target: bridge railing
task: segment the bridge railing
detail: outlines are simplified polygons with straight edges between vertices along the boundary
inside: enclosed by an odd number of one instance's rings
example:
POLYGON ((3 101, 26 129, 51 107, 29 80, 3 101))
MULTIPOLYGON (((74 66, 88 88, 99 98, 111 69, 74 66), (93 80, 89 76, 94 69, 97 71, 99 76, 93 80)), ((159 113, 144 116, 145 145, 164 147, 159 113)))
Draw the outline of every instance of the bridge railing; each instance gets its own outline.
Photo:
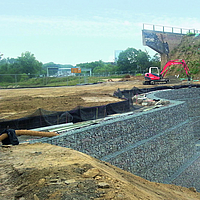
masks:
POLYGON ((147 24, 143 24, 143 30, 150 30, 160 32, 167 33, 171 33, 182 34, 193 33, 195 34, 200 33, 200 30, 190 29, 180 28, 176 27, 164 26, 159 25, 147 24))

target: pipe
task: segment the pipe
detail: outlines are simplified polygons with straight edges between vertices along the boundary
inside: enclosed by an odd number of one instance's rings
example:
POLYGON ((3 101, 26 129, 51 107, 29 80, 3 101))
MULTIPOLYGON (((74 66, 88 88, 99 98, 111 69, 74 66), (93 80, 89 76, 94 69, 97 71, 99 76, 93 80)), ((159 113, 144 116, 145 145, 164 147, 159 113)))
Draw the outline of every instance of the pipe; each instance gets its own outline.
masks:
POLYGON ((36 136, 49 137, 58 136, 59 134, 55 132, 42 132, 38 131, 26 130, 15 130, 17 136, 23 135, 36 136))

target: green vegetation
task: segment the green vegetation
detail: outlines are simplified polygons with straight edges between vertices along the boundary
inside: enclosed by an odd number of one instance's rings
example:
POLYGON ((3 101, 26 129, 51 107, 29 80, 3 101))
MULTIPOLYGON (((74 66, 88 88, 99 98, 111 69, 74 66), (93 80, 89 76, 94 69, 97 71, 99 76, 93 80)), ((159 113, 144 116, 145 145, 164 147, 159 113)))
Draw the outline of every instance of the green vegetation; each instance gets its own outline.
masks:
MULTIPOLYGON (((116 61, 117 62, 104 62, 101 60, 88 63, 81 63, 74 66, 69 64, 63 65, 51 62, 43 64, 35 58, 34 54, 27 51, 17 58, 3 58, 3 54, 0 53, 0 87, 31 87, 54 86, 68 86, 80 84, 86 84, 102 82, 106 79, 118 78, 122 78, 126 75, 131 75, 138 76, 142 75, 148 71, 149 67, 156 67, 160 68, 160 57, 157 52, 153 57, 149 56, 148 52, 131 48, 127 48, 126 50, 122 51, 116 61), (81 68, 81 74, 71 74, 71 68, 81 68)), ((186 62, 192 77, 199 77, 200 71, 200 37, 193 33, 189 33, 182 38, 182 43, 171 51, 169 55, 169 60, 180 59, 184 59, 186 62)), ((187 77, 182 66, 173 66, 168 70, 168 75, 173 75, 178 74, 182 77, 187 77)))
POLYGON ((53 77, 31 78, 25 81, 13 82, 7 82, 1 83, 1 88, 5 88, 12 87, 10 88, 21 87, 19 88, 24 87, 48 87, 53 86, 51 87, 60 86, 70 86, 84 84, 88 84, 95 83, 104 82, 108 79, 117 78, 122 78, 125 76, 123 75, 109 75, 111 76, 102 77, 104 76, 97 77, 99 76, 90 76, 92 77, 86 76, 76 76, 58 77, 53 77))
MULTIPOLYGON (((122 51, 116 61, 117 62, 104 62, 101 60, 88 63, 81 63, 74 66, 69 64, 63 65, 51 62, 43 64, 35 58, 34 54, 28 52, 22 53, 20 57, 16 58, 3 58, 3 54, 0 53, 0 87, 31 87, 54 86, 70 86, 80 84, 86 84, 102 82, 106 79, 118 78, 122 78, 128 75, 140 76, 147 72, 150 67, 156 67, 160 68, 160 57, 157 52, 153 57, 149 56, 148 52, 131 48, 127 48, 126 50, 122 51), (81 68, 81 74, 71 74, 71 68, 81 68)), ((192 77, 199 77, 200 71, 200 37, 192 33, 189 33, 183 37, 181 44, 172 50, 169 56, 169 60, 180 59, 184 59, 188 66, 192 77)), ((186 77, 184 69, 180 66, 173 66, 168 70, 168 75, 175 75, 179 74, 179 77, 186 77)))
POLYGON ((189 32, 188 31, 187 36, 194 36, 196 34, 194 33, 189 32))
MULTIPOLYGON (((181 43, 172 51, 170 52, 169 56, 169 60, 180 59, 184 59, 189 69, 192 79, 199 79, 200 71, 200 56, 199 58, 200 52, 200 38, 197 34, 191 33, 186 34, 188 35, 183 36, 181 43)), ((179 77, 186 78, 186 74, 182 66, 178 66, 178 65, 170 68, 169 72, 168 70, 168 75, 178 75, 179 73, 179 77)))
POLYGON ((87 84, 101 82, 105 79, 110 78, 122 78, 124 74, 137 75, 144 74, 150 66, 160 66, 160 58, 157 53, 151 58, 148 53, 143 51, 132 48, 128 48, 127 50, 121 52, 116 63, 106 63, 102 61, 98 61, 87 63, 81 63, 74 66, 82 69, 81 74, 71 74, 71 68, 75 67, 71 65, 66 65, 56 64, 52 62, 44 64, 38 61, 32 53, 28 52, 22 53, 21 56, 16 59, 12 58, 2 58, 3 54, 0 54, 0 87, 28 87, 51 86, 68 86, 80 84, 87 84))

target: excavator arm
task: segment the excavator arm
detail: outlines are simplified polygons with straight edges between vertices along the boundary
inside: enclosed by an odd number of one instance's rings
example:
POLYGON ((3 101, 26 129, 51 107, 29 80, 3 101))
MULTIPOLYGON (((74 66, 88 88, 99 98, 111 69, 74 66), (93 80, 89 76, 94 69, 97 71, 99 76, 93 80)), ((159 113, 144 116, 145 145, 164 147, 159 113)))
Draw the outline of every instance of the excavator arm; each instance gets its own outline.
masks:
POLYGON ((162 71, 160 74, 160 77, 164 78, 164 77, 169 69, 169 66, 174 65, 182 64, 186 73, 187 77, 190 78, 189 71, 189 69, 186 64, 184 60, 183 59, 181 60, 182 59, 178 59, 176 60, 172 60, 167 62, 162 71))

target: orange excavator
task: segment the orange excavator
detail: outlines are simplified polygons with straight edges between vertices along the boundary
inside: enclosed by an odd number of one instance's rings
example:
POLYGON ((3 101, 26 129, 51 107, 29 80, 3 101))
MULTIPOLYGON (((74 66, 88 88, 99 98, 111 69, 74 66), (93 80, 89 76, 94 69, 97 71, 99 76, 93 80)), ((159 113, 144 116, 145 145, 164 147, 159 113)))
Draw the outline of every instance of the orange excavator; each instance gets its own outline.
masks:
POLYGON ((149 68, 149 73, 145 73, 145 81, 142 83, 145 85, 154 85, 156 83, 168 83, 170 80, 168 78, 164 78, 171 65, 176 65, 181 64, 183 67, 185 71, 188 78, 188 81, 190 81, 189 69, 186 64, 184 60, 182 59, 178 59, 176 60, 172 60, 167 62, 164 67, 161 73, 160 74, 152 73, 151 70, 153 68, 149 68))

